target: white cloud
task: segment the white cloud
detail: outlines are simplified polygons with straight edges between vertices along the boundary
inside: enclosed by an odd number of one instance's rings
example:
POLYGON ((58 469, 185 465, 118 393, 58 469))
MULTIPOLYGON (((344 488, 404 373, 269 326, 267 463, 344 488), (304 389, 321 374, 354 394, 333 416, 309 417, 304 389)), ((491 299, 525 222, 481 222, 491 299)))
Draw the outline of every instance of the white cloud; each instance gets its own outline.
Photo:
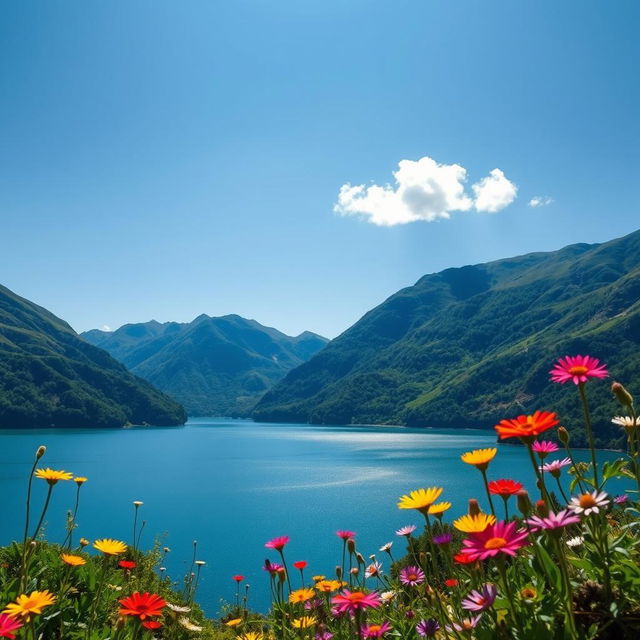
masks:
POLYGON ((548 205, 552 203, 553 199, 547 196, 535 196, 528 202, 528 206, 534 208, 548 205))
POLYGON ((380 226, 392 226, 421 220, 429 222, 442 218, 449 218, 452 212, 469 210, 475 207, 479 211, 495 212, 510 204, 516 197, 517 187, 505 177, 502 171, 494 169, 490 175, 472 186, 475 198, 466 193, 467 170, 458 164, 441 164, 429 157, 422 157, 418 161, 400 160, 397 171, 393 173, 396 185, 358 185, 344 184, 340 189, 334 211, 342 215, 362 215, 371 223, 380 226))
POLYGON ((110 332, 112 331, 111 327, 105 324, 106 325, 102 325, 100 329, 101 331, 110 332))

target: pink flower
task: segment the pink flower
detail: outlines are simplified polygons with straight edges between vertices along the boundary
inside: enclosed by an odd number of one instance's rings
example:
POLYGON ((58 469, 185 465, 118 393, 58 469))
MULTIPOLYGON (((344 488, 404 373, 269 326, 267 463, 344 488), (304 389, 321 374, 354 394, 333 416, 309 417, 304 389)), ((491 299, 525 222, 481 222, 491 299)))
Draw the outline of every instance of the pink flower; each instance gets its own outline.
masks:
POLYGON ((536 516, 531 517, 526 521, 534 531, 541 530, 556 530, 580 522, 580 518, 567 509, 564 509, 556 514, 551 511, 543 518, 536 516))
POLYGON ((363 638, 378 638, 382 637, 385 633, 392 629, 390 623, 386 621, 381 624, 373 624, 365 625, 361 627, 361 634, 363 638))
POLYGON ((477 625, 481 618, 480 614, 474 617, 461 620, 458 622, 453 622, 452 625, 446 625, 445 629, 450 632, 454 630, 459 632, 470 631, 474 629, 477 625))
POLYGON ((273 539, 264 544, 264 547, 274 549, 278 551, 282 551, 282 550, 290 540, 290 537, 286 536, 281 536, 273 539))
POLYGON ((524 530, 520 530, 516 531, 516 522, 510 522, 498 521, 494 525, 490 525, 482 532, 478 532, 470 533, 468 538, 463 541, 464 548, 460 551, 464 554, 468 555, 475 560, 482 560, 503 553, 511 556, 515 556, 518 549, 528 544, 526 540, 528 532, 524 530))
POLYGON ((425 578, 424 572, 417 566, 408 566, 400 571, 399 578, 402 584, 409 586, 416 586, 424 582, 425 578))
POLYGON ((554 442, 548 441, 535 441, 532 446, 533 451, 537 453, 542 461, 548 454, 553 453, 559 450, 559 448, 554 442))
POLYGON ((336 532, 337 536, 346 542, 348 539, 356 537, 356 533, 352 531, 346 530, 340 530, 336 532))
POLYGON ((403 527, 402 527, 396 531, 396 535, 400 536, 409 537, 416 530, 416 526, 414 525, 408 525, 403 527))
POLYGON ((576 385, 586 383, 589 378, 604 378, 608 376, 605 364, 600 364, 599 360, 590 356, 568 356, 559 359, 550 372, 552 381, 560 383, 564 383, 572 380, 576 385))
POLYGON ((472 611, 481 612, 492 606, 496 598, 497 592, 497 587, 493 584, 485 584, 483 587, 481 592, 474 590, 461 602, 462 608, 472 611))
POLYGON ((539 470, 543 472, 550 473, 553 477, 558 478, 560 475, 561 469, 564 467, 572 464, 570 458, 566 457, 560 460, 554 460, 543 465, 539 467, 539 470))
POLYGON ((12 632, 17 630, 23 626, 21 622, 10 616, 4 613, 0 614, 0 638, 8 638, 12 640, 17 636, 12 632))
POLYGON ((352 592, 346 589, 342 593, 332 597, 331 601, 334 606, 332 610, 336 616, 345 613, 353 613, 360 610, 379 607, 381 603, 379 595, 375 592, 367 594, 361 591, 356 591, 352 592))
POLYGON ((279 570, 284 570, 284 566, 278 563, 273 563, 266 559, 262 570, 268 571, 272 576, 276 574, 279 570))

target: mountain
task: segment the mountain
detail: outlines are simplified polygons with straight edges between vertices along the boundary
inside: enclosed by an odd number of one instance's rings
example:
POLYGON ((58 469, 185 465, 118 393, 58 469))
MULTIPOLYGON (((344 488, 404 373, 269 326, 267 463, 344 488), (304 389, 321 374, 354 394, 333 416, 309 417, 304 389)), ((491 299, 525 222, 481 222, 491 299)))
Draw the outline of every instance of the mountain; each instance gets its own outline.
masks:
POLYGON ((327 339, 307 331, 294 338, 273 329, 235 315, 212 317, 203 314, 190 323, 159 323, 155 321, 126 325, 113 332, 94 330, 81 334, 85 340, 106 350, 134 373, 144 378, 185 405, 189 415, 247 415, 264 392, 285 376, 287 372, 306 361, 325 346, 327 339))
MULTIPOLYGON (((259 401, 252 415, 258 420, 348 424, 353 423, 386 423, 435 427, 490 427, 503 418, 545 408, 558 411, 575 435, 574 443, 584 442, 576 427, 582 422, 574 389, 550 383, 548 372, 557 356, 588 353, 608 363, 611 375, 640 394, 640 231, 619 239, 598 245, 577 244, 550 253, 535 253, 478 265, 450 269, 423 277, 413 286, 401 290, 367 314, 313 358, 291 372, 259 401)), ((610 424, 610 417, 620 410, 611 398, 608 383, 589 383, 599 445, 620 442, 620 429, 610 424)))
POLYGON ((68 324, 45 309, 0 286, 0 427, 118 427, 128 424, 177 425, 186 422, 186 414, 181 406, 143 380, 134 376, 107 353, 81 339, 68 324))

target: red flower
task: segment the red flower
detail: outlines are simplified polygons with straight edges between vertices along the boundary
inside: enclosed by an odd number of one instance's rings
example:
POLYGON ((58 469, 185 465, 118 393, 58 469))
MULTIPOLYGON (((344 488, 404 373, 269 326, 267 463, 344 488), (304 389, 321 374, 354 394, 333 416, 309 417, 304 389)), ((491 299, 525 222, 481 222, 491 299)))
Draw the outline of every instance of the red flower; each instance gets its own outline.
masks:
POLYGON ((459 553, 453 556, 454 563, 462 565, 471 564, 475 562, 477 562, 468 555, 463 553, 459 553))
POLYGON ((293 566, 297 569, 302 570, 308 566, 308 563, 305 561, 297 561, 293 563, 293 566))
POLYGON ((162 614, 162 608, 166 606, 166 601, 156 594, 134 592, 131 596, 118 600, 122 606, 120 610, 120 615, 127 615, 136 616, 143 620, 148 617, 158 616, 162 614))
POLYGON ((502 420, 499 424, 494 427, 501 439, 512 437, 526 438, 532 441, 534 437, 555 426, 559 423, 556 412, 537 411, 532 415, 521 415, 514 419, 502 420))
POLYGON ((524 487, 522 484, 516 481, 509 479, 500 479, 489 483, 489 490, 491 494, 507 497, 515 494, 524 487))
POLYGON ((152 620, 150 620, 142 622, 142 626, 148 629, 158 629, 162 627, 163 626, 160 622, 152 620))
POLYGON ((137 567, 137 563, 133 561, 123 560, 122 560, 118 562, 119 567, 120 567, 126 570, 130 570, 133 569, 137 567))
POLYGON ((349 539, 350 538, 355 538, 356 534, 355 532, 347 530, 340 530, 336 532, 336 535, 345 541, 349 539))
POLYGON ((273 539, 264 544, 265 548, 270 548, 274 549, 278 551, 282 551, 282 550, 291 539, 287 536, 281 536, 273 539))
POLYGON ((16 635, 12 632, 19 629, 23 626, 21 622, 10 616, 4 613, 0 614, 0 638, 8 638, 12 640, 16 638, 16 635))
POLYGON ((454 587, 458 586, 459 582, 457 579, 448 579, 443 583, 448 587, 454 587))
POLYGON ((231 578, 238 583, 244 580, 244 576, 242 575, 235 575, 231 578))

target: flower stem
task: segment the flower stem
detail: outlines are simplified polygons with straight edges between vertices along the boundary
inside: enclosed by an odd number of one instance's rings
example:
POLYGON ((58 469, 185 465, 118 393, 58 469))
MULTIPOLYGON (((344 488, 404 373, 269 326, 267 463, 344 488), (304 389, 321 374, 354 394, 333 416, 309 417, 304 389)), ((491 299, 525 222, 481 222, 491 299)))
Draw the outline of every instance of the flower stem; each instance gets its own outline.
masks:
POLYGON ((483 479, 485 488, 489 503, 492 515, 496 515, 494 506, 489 488, 488 481, 486 473, 486 469, 482 468, 480 469, 483 479))
POLYGON ((588 402, 583 382, 578 385, 584 415, 592 461, 595 489, 599 490, 599 486, 597 464, 594 443, 592 426, 588 402))

